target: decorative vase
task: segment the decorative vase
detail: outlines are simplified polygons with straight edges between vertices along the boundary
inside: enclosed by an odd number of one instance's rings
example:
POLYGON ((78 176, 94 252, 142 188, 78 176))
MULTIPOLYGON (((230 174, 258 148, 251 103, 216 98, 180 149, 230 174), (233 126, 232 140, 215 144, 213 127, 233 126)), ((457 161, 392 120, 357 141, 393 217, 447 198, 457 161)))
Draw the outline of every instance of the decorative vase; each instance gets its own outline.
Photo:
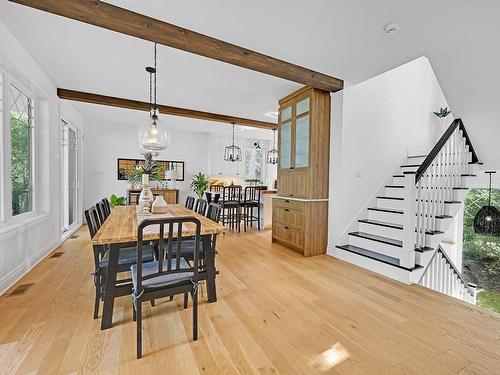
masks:
POLYGON ((151 213, 151 207, 153 200, 154 197, 151 191, 149 183, 149 175, 147 174, 143 174, 142 177, 142 188, 141 192, 139 196, 139 202, 138 200, 139 205, 142 209, 143 214, 147 214, 151 213))
POLYGON ((152 204, 151 208, 151 212, 154 214, 162 214, 167 213, 167 203, 164 198, 164 197, 160 195, 158 196, 157 196, 152 204))

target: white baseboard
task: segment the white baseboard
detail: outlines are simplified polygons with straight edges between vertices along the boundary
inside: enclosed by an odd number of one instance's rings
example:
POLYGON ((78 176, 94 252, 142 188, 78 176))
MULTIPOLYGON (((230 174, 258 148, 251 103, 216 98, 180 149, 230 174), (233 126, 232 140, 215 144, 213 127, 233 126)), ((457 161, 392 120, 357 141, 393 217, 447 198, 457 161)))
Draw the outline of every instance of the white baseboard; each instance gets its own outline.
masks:
POLYGON ((0 280, 0 295, 2 295, 18 281, 27 273, 32 269, 57 247, 62 243, 57 239, 41 249, 17 267, 7 275, 0 280))

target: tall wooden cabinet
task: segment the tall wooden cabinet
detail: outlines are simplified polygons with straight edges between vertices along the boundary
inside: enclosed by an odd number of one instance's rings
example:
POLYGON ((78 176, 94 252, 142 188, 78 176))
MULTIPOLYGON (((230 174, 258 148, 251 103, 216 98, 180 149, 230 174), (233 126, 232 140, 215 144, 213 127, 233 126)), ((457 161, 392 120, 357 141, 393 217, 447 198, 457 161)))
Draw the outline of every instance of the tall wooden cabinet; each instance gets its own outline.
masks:
POLYGON ((279 154, 278 169, 278 183, 277 196, 273 201, 273 241, 277 241, 297 250, 307 256, 322 254, 326 252, 328 223, 329 142, 330 138, 330 93, 308 87, 305 87, 280 100, 279 105, 278 147, 279 154))

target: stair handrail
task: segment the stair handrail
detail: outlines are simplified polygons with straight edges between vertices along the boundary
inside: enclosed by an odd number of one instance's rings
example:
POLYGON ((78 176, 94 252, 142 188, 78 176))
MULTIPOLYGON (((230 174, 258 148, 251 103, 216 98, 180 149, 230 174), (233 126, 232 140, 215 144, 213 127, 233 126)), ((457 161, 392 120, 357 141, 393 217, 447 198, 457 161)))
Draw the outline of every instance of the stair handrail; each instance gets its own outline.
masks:
POLYGON ((428 168, 432 163, 441 150, 447 142, 456 129, 459 127, 472 155, 472 163, 477 163, 479 160, 467 132, 464 124, 460 117, 453 121, 445 132, 422 163, 418 169, 416 173, 415 179, 415 183, 417 183, 428 168))
POLYGON ((450 265, 452 271, 455 273, 467 292, 472 296, 476 295, 474 291, 471 287, 464 279, 462 275, 456 267, 452 261, 440 245, 438 247, 430 260, 427 265, 423 273, 422 274, 418 283, 420 284, 432 263, 433 260, 439 252, 448 265, 450 265))

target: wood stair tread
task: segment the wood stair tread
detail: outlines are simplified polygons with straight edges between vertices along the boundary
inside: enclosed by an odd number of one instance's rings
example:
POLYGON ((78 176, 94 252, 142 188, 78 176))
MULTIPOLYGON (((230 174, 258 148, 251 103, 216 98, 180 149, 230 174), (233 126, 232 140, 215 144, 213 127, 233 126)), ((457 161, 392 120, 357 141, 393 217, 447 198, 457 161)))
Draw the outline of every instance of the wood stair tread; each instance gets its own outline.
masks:
POLYGON ((398 200, 402 200, 400 201, 404 200, 404 198, 398 197, 394 197, 380 196, 375 197, 378 199, 398 200))
POLYGON ((364 232, 357 231, 355 232, 350 232, 349 235, 350 235, 365 239, 382 243, 389 245, 398 247, 402 247, 402 241, 390 238, 372 234, 364 232))
POLYGON ((396 229, 402 230, 403 229, 403 225, 392 223, 381 221, 369 219, 359 219, 358 222, 386 227, 396 229))
POLYGON ((404 267, 400 265, 399 259, 395 258, 375 252, 359 247, 351 245, 342 245, 340 246, 336 246, 337 248, 377 261, 387 264, 391 266, 397 267, 411 272, 412 271, 423 267, 419 265, 417 265, 413 268, 404 267))

